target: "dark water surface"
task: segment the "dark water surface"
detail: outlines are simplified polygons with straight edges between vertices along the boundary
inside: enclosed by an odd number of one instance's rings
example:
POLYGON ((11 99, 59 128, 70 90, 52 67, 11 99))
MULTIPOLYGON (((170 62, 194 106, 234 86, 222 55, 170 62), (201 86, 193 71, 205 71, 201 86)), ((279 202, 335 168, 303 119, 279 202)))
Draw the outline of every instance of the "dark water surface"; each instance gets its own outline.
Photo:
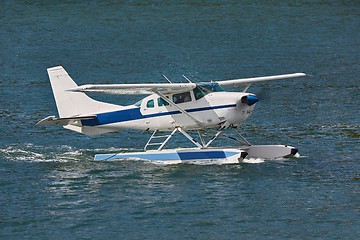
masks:
MULTIPOLYGON (((304 0, 292 1, 7 1, 1 3, 0 23, 0 239, 234 239, 360 239, 360 130, 359 106, 360 44, 360 4, 356 1, 304 0), (299 148, 303 158, 278 161, 264 161, 256 160, 236 165, 158 165, 137 161, 104 163, 91 161, 96 152, 140 150, 146 142, 150 134, 134 131, 126 131, 94 137, 89 137, 54 127, 39 127, 34 124, 45 116, 56 114, 56 108, 45 68, 63 64, 63 66, 79 84, 94 83, 127 83, 164 82, 163 73, 176 82, 183 81, 182 73, 196 81, 238 78, 300 72, 306 72, 309 77, 254 85, 249 89, 261 98, 254 113, 240 129, 251 142, 259 144, 288 144, 299 148)), ((93 95, 97 99, 126 105, 137 101, 142 96, 123 96, 93 95)))

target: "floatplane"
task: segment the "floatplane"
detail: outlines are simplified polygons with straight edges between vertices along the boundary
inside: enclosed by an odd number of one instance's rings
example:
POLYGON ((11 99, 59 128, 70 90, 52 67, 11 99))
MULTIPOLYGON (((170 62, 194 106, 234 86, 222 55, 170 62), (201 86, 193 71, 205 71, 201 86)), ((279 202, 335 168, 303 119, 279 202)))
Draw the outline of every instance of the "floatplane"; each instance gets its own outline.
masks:
POLYGON ((287 145, 253 145, 236 129, 251 115, 259 98, 254 94, 246 92, 251 84, 267 81, 302 77, 307 76, 303 73, 296 73, 280 75, 196 83, 184 76, 186 83, 174 83, 165 76, 168 83, 122 84, 90 84, 78 86, 61 65, 47 69, 58 112, 59 117, 51 116, 44 118, 36 124, 41 125, 51 125, 62 126, 66 129, 88 135, 97 135, 127 129, 135 129, 153 132, 145 145, 144 151, 138 152, 108 153, 96 154, 93 160, 123 160, 135 159, 151 161, 173 162, 177 163, 199 161, 219 161, 227 163, 237 163, 242 161, 245 157, 269 159, 298 156, 298 149, 287 145), (147 94, 148 96, 130 106, 124 106, 97 101, 87 95, 88 92, 115 94, 147 94), (176 133, 181 134, 193 144, 193 148, 182 148, 166 149, 165 146, 176 133), (230 147, 215 147, 209 146, 226 130, 231 131, 235 137, 229 137, 237 142, 236 146, 230 147), (236 92, 224 91, 229 87, 242 89, 236 92), (206 138, 203 133, 211 132, 211 138, 206 138))

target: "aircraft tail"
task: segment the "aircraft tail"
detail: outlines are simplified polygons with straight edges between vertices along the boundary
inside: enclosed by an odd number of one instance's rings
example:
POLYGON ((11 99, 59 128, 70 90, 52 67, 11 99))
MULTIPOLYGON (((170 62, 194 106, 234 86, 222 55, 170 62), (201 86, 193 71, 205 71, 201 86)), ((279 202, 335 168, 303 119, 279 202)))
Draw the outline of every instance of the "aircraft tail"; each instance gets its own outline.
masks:
POLYGON ((67 118, 77 116, 86 115, 90 115, 106 111, 120 110, 118 109, 123 107, 119 105, 111 104, 97 101, 91 98, 84 93, 78 92, 71 92, 66 90, 74 88, 78 86, 74 81, 68 74, 62 66, 58 66, 47 69, 54 96, 59 115, 62 118, 67 118))

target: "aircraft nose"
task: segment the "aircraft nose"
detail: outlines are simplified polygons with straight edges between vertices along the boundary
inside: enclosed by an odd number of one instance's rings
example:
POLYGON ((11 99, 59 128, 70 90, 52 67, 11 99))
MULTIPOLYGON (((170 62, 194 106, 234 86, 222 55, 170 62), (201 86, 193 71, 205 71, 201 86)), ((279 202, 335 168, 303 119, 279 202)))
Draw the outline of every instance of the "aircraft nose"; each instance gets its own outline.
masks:
POLYGON ((243 96, 241 99, 241 103, 244 103, 250 106, 256 103, 259 99, 259 98, 254 95, 246 95, 248 96, 243 96))

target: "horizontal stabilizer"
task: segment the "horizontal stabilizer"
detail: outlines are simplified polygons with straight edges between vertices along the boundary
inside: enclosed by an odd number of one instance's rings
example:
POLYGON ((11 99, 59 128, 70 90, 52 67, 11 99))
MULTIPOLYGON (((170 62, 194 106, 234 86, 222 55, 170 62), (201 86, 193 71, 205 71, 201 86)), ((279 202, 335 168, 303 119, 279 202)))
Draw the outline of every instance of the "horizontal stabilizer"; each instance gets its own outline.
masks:
POLYGON ((85 116, 78 116, 62 118, 57 118, 54 116, 49 116, 43 119, 36 124, 39 125, 45 125, 60 126, 64 126, 72 124, 73 125, 80 125, 79 121, 81 120, 85 120, 92 119, 96 118, 96 115, 87 115, 85 116))

